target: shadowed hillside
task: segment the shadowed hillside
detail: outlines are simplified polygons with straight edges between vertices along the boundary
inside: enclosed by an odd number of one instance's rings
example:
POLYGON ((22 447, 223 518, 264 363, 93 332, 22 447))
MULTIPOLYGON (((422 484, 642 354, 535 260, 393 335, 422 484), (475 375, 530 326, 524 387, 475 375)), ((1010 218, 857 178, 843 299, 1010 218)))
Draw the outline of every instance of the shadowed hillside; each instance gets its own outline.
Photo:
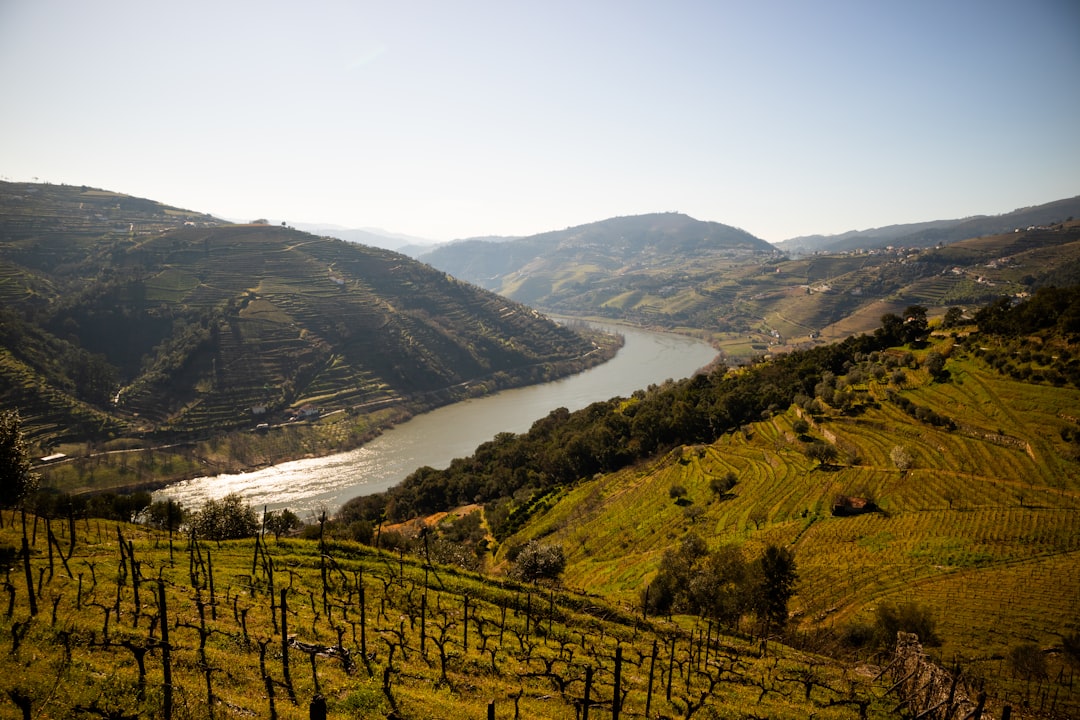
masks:
POLYGON ((414 411, 504 387, 545 380, 581 369, 606 357, 592 342, 521 305, 466 284, 397 253, 264 224, 229 225, 150 201, 82 188, 6 184, 0 205, 0 291, 3 307, 0 401, 20 408, 32 439, 44 443, 138 434, 181 439, 346 409, 355 413, 395 405, 414 411))

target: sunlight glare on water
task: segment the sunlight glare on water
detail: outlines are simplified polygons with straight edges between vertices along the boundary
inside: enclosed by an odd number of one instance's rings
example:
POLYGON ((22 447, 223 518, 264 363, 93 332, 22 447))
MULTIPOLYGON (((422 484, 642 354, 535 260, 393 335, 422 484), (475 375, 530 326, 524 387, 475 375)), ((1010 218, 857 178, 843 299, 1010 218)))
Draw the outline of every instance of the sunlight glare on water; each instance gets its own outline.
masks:
POLYGON ((331 514, 352 497, 380 492, 394 485, 421 466, 445 468, 453 458, 469 456, 477 446, 501 432, 523 433, 538 419, 561 406, 574 411, 601 400, 628 395, 651 384, 686 377, 711 362, 717 353, 706 343, 686 337, 631 328, 601 326, 623 334, 627 342, 613 360, 574 376, 546 384, 505 391, 491 396, 453 404, 416 417, 388 431, 359 449, 329 456, 293 461, 247 473, 202 477, 177 483, 155 493, 155 499, 170 498, 196 510, 205 500, 238 492, 255 508, 277 509, 287 507, 309 522, 323 510, 331 514))

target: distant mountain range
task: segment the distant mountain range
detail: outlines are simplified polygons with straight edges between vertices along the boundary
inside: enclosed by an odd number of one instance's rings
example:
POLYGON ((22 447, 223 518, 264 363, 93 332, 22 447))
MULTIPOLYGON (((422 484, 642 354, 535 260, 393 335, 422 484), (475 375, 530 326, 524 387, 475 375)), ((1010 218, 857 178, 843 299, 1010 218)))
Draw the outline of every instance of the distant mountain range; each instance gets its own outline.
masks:
POLYGON ((439 244, 434 241, 375 228, 348 228, 330 224, 308 223, 289 223, 298 230, 322 236, 329 236, 352 242, 393 250, 412 256, 428 251, 439 244))
POLYGON ((891 245, 913 248, 931 247, 941 244, 948 244, 971 238, 1063 222, 1080 216, 1080 196, 1035 206, 1018 209, 1005 214, 894 225, 833 235, 814 235, 792 238, 776 244, 777 248, 793 254, 820 252, 843 252, 858 249, 881 249, 891 245))
POLYGON ((1080 214, 1080 197, 996 216, 903 225, 834 237, 806 238, 797 244, 798 252, 769 244, 741 230, 672 213, 623 217, 523 238, 472 239, 439 246, 419 259, 456 276, 551 313, 597 317, 704 334, 718 344, 731 360, 740 361, 765 352, 834 340, 876 328, 882 315, 919 303, 936 316, 952 306, 973 308, 1002 296, 1030 291, 1040 283, 1078 281, 1080 273, 1077 262, 1079 224, 1069 219, 1080 214))

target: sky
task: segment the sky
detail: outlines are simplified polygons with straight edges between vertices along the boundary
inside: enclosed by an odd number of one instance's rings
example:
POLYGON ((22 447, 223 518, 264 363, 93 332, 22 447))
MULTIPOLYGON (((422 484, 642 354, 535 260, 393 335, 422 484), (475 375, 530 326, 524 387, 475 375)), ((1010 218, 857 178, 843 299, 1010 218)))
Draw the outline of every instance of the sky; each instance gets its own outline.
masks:
POLYGON ((624 1, 305 1, 0 0, 0 179, 94 186, 236 220, 256 219, 375 228, 437 241, 484 235, 527 235, 624 215, 673 211, 742 228, 768 241, 902 223, 1000 213, 1080 194, 1080 3, 1075 0, 624 1))

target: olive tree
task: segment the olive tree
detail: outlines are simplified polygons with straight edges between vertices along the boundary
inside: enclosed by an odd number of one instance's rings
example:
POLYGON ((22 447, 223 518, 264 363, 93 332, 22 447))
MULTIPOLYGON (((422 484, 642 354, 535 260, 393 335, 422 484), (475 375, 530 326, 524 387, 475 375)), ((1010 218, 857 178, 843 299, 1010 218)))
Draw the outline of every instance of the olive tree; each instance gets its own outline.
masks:
POLYGON ((17 410, 0 412, 0 507, 12 507, 20 504, 38 488, 39 476, 32 469, 29 453, 22 431, 20 417, 17 410))
POLYGON ((542 544, 535 540, 527 544, 517 556, 513 570, 513 574, 527 581, 534 581, 543 579, 556 580, 562 573, 565 568, 566 562, 565 554, 561 545, 542 544))
POLYGON ((254 536, 258 532, 259 524, 255 511, 244 503, 243 499, 239 494, 231 493, 220 500, 208 499, 192 518, 192 529, 197 537, 212 540, 227 540, 254 536))

